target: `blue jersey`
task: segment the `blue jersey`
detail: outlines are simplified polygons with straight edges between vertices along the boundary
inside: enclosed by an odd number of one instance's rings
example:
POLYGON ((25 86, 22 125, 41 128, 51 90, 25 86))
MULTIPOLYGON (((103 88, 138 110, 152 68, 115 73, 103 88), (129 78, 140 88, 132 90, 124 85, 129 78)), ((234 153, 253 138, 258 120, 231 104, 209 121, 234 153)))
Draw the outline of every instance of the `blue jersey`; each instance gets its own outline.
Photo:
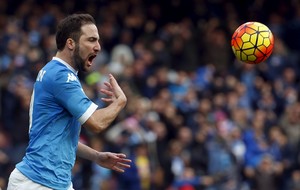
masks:
POLYGON ((71 183, 71 171, 74 165, 81 126, 93 113, 97 109, 97 105, 92 102, 84 93, 76 72, 70 65, 54 56, 53 60, 46 64, 40 71, 35 82, 30 107, 30 116, 29 133, 30 141, 23 160, 15 166, 23 173, 23 174, 33 181, 56 190, 64 190, 68 188, 71 183))

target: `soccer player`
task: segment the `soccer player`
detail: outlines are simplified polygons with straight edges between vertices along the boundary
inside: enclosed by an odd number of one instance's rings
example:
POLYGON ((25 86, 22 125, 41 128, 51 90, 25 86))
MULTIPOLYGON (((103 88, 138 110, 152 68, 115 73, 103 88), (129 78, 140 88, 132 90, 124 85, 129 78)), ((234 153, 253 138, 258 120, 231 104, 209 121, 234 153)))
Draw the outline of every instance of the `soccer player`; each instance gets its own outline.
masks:
POLYGON ((79 137, 81 126, 86 128, 94 132, 99 132, 107 128, 125 106, 127 101, 126 97, 113 75, 109 74, 109 81, 104 83, 107 88, 99 90, 107 96, 101 100, 110 104, 106 107, 97 109, 97 105, 85 95, 76 72, 81 71, 90 71, 93 60, 101 49, 99 42, 99 36, 95 21, 91 15, 87 14, 73 14, 63 19, 58 25, 56 36, 57 52, 54 58, 40 70, 35 82, 31 100, 30 111, 29 135, 30 139, 25 155, 21 161, 12 172, 9 179, 8 190, 47 190, 51 189, 60 190, 72 190, 71 171, 77 156, 95 162, 101 166, 107 168, 123 173, 125 169, 130 167, 131 160, 121 153, 103 152, 99 152, 79 142, 79 137))

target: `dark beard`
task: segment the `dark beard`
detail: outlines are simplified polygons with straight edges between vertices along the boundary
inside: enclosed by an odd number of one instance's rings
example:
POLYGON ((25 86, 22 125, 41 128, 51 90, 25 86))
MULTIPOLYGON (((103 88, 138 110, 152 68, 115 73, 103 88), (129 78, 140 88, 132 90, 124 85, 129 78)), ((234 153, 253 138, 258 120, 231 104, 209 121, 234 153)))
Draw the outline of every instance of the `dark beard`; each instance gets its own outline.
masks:
POLYGON ((79 70, 77 71, 81 71, 86 72, 86 69, 84 68, 85 62, 80 56, 79 53, 79 47, 77 43, 74 53, 73 58, 73 59, 77 69, 79 70))

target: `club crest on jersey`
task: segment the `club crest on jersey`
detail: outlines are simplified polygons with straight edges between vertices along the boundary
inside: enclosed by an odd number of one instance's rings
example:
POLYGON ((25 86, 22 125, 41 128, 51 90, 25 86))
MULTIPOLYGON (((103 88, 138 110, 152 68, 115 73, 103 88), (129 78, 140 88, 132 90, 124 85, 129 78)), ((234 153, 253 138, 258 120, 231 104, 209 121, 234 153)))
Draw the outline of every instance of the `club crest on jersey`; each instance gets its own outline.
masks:
POLYGON ((77 77, 72 73, 68 73, 68 78, 66 82, 75 81, 77 80, 77 77))

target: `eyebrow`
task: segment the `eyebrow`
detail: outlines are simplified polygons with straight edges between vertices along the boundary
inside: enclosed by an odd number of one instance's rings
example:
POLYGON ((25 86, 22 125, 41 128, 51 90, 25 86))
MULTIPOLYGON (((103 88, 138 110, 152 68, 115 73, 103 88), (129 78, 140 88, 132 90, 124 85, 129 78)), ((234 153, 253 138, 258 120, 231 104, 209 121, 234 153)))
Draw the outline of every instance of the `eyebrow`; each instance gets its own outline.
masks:
POLYGON ((89 40, 95 41, 100 40, 99 37, 91 36, 86 38, 89 40))

